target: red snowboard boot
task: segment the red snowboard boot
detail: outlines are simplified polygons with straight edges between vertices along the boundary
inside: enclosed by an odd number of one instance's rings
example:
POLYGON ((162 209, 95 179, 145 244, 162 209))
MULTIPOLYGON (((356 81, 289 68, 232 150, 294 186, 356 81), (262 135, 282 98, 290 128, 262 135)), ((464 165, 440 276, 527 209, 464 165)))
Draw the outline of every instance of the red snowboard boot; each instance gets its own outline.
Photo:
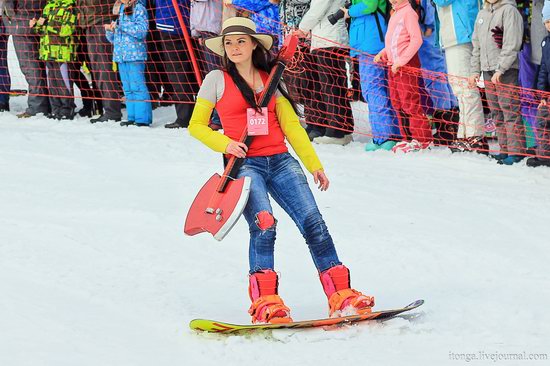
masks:
POLYGON ((293 321, 290 315, 290 310, 284 303, 278 294, 278 277, 277 273, 271 270, 265 270, 255 273, 249 276, 249 295, 252 302, 249 313, 252 317, 252 323, 288 323, 293 321))
POLYGON ((374 304, 374 297, 364 295, 360 292, 350 288, 350 277, 348 268, 343 265, 338 265, 325 271, 320 274, 320 279, 325 293, 328 299, 329 305, 329 317, 335 317, 360 314, 370 312, 374 304))

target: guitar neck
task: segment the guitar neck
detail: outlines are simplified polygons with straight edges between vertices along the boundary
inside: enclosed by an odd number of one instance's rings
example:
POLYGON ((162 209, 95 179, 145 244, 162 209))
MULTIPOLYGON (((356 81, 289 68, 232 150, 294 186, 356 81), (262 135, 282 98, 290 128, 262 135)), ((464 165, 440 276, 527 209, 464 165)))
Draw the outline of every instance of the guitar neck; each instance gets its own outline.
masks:
MULTIPOLYGON (((279 60, 276 65, 272 70, 266 83, 266 85, 260 97, 259 104, 260 107, 266 107, 276 91, 285 69, 285 64, 279 60)), ((220 182, 220 186, 217 192, 223 192, 230 179, 235 179, 244 159, 238 158, 232 156, 229 160, 224 171, 224 179, 220 182)), ((246 128, 238 141, 245 143, 249 148, 254 137, 247 134, 247 130, 246 128)))

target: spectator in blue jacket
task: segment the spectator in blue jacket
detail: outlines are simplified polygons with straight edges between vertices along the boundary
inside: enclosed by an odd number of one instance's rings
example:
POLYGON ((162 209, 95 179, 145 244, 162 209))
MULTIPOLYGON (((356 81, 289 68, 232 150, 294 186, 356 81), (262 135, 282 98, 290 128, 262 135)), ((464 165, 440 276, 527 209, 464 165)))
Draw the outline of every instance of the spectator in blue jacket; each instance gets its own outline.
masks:
POLYGON ((421 63, 422 69, 438 73, 439 74, 424 73, 423 77, 424 85, 429 95, 432 108, 439 111, 446 111, 457 107, 457 102, 453 93, 447 80, 443 81, 439 81, 443 74, 447 74, 444 55, 441 49, 436 46, 435 33, 435 7, 430 0, 421 0, 420 4, 421 8, 419 20, 423 36, 423 43, 418 53, 421 63))
MULTIPOLYGON (((251 18, 257 26, 258 32, 270 34, 280 37, 282 33, 279 21, 279 8, 275 1, 263 0, 223 0, 226 6, 233 6, 240 10, 245 10, 251 12, 251 18)), ((276 41, 275 45, 279 44, 276 41)))
POLYGON ((366 151, 389 150, 396 144, 395 139, 400 139, 400 132, 397 119, 389 98, 389 94, 386 68, 373 62, 374 55, 378 54, 384 47, 384 38, 387 30, 386 13, 390 4, 385 0, 353 0, 352 5, 347 12, 351 18, 350 37, 351 57, 358 57, 362 94, 368 105, 369 117, 373 138, 372 142, 368 143, 365 148, 366 151))
POLYGON ((117 63, 125 97, 128 116, 128 120, 121 122, 121 126, 135 125, 140 126, 149 126, 152 122, 152 108, 144 74, 147 55, 146 39, 148 31, 148 22, 147 11, 139 0, 116 0, 121 3, 117 21, 110 24, 105 25, 107 39, 113 44, 113 61, 117 63))
POLYGON ((435 35, 435 25, 436 17, 434 3, 430 0, 420 0, 418 5, 419 21, 423 36, 423 43, 418 53, 423 71, 423 81, 425 92, 422 92, 421 97, 426 113, 433 116, 433 125, 436 130, 434 134, 434 143, 438 145, 451 145, 456 141, 459 119, 458 102, 455 97, 447 79, 447 71, 444 53, 438 45, 435 35))

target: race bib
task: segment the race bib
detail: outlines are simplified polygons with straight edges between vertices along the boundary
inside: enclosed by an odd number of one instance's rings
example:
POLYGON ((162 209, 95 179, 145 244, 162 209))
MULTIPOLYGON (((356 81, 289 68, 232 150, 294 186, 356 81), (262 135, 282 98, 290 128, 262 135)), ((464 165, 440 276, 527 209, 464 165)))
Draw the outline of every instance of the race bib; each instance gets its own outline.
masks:
POLYGON ((253 136, 268 135, 269 131, 268 130, 268 107, 263 107, 261 113, 257 112, 254 108, 247 108, 247 117, 248 135, 253 136))

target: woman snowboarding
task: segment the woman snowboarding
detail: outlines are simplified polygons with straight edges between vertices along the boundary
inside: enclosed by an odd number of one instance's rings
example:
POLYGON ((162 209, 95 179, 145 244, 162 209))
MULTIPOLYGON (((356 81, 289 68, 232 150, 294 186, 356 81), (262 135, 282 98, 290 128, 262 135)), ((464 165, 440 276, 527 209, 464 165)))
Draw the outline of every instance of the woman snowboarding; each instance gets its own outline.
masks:
POLYGON ((274 216, 269 196, 273 198, 296 223, 308 246, 329 304, 329 317, 368 312, 374 304, 374 298, 363 294, 351 288, 349 271, 338 258, 332 238, 320 213, 303 171, 297 160, 287 151, 286 138, 322 192, 329 188, 329 181, 305 131, 300 124, 294 103, 284 87, 280 85, 266 108, 259 108, 258 101, 274 62, 269 51, 273 47, 274 38, 270 35, 257 32, 255 23, 248 18, 234 17, 225 21, 220 35, 206 40, 204 45, 223 58, 223 70, 212 70, 205 78, 198 94, 189 128, 190 134, 215 151, 245 159, 238 173, 238 178, 246 176, 251 178, 250 194, 244 213, 250 232, 249 255, 249 294, 252 304, 249 310, 253 323, 286 323, 292 321, 289 308, 278 294, 278 276, 274 269, 274 249, 277 221, 274 216), (218 110, 224 133, 212 130, 208 125, 213 108, 218 110), (246 128, 255 137, 249 147, 238 140, 246 128), (258 119, 267 122, 258 126, 258 119))

